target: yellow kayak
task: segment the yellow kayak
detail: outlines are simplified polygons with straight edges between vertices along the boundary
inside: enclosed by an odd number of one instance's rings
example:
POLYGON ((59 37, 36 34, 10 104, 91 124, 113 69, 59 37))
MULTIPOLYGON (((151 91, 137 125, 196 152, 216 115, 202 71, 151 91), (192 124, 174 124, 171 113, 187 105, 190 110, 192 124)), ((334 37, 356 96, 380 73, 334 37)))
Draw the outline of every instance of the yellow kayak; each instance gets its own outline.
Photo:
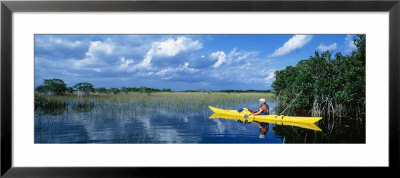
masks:
POLYGON ((293 116, 273 115, 251 115, 251 112, 247 110, 249 109, 244 108, 240 113, 236 110, 221 109, 209 106, 209 107, 213 112, 217 114, 221 114, 226 116, 230 116, 243 118, 249 121, 268 122, 282 122, 301 123, 305 123, 312 124, 322 119, 322 117, 301 117, 293 116))
MULTIPOLYGON (((269 123, 277 125, 294 126, 307 129, 318 131, 322 131, 319 127, 312 123, 302 123, 283 121, 278 121, 268 120, 264 119, 265 120, 259 122, 262 122, 269 123)), ((242 116, 225 115, 223 114, 214 113, 208 118, 211 119, 219 119, 219 118, 231 120, 239 120, 243 122, 247 122, 250 123, 255 121, 254 119, 250 118, 246 119, 242 116)))

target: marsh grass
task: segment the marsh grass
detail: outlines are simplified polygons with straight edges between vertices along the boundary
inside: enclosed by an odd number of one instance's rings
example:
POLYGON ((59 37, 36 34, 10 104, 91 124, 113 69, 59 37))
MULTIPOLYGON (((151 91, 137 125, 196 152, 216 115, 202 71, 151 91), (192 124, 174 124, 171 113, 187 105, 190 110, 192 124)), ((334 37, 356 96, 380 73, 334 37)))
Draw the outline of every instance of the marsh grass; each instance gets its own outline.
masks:
POLYGON ((120 113, 133 112, 140 110, 152 111, 152 110, 161 108, 174 111, 192 111, 201 108, 206 108, 210 106, 228 108, 232 108, 249 107, 244 105, 244 103, 252 103, 257 104, 259 98, 263 97, 271 101, 275 96, 271 93, 209 93, 211 94, 192 92, 163 92, 161 93, 153 93, 148 96, 144 96, 138 93, 122 94, 92 94, 89 96, 65 95, 60 96, 46 95, 37 96, 37 98, 42 98, 49 101, 56 102, 64 102, 70 105, 74 108, 81 108, 87 106, 96 113, 107 110, 120 113), (94 104, 98 107, 93 107, 94 104))

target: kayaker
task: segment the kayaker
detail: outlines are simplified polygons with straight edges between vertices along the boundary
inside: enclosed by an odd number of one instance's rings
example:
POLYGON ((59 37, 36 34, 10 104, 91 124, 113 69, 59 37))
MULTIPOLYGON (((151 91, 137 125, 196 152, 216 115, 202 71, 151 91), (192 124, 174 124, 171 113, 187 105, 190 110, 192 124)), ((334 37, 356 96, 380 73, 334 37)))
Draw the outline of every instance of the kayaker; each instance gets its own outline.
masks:
POLYGON ((269 113, 269 107, 266 103, 266 99, 262 98, 259 99, 260 106, 259 110, 255 112, 254 110, 252 113, 252 115, 268 115, 269 113))

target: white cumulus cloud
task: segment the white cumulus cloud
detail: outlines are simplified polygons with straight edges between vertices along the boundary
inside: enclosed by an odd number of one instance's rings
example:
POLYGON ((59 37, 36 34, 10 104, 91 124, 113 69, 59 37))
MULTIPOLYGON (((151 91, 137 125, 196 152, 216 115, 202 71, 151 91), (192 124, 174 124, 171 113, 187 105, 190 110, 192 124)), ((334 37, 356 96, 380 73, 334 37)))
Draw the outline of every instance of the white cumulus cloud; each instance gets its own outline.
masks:
POLYGON ((152 45, 151 49, 148 50, 142 62, 136 65, 129 69, 128 68, 128 72, 131 72, 136 70, 140 68, 146 68, 144 69, 150 68, 150 65, 152 60, 154 56, 171 57, 185 51, 196 50, 203 48, 202 43, 201 43, 197 40, 195 41, 189 38, 182 36, 175 39, 171 38, 170 38, 164 41, 158 42, 153 42, 152 45))
POLYGON ((211 53, 210 56, 212 58, 217 59, 217 62, 212 66, 215 68, 219 67, 226 59, 226 54, 222 51, 216 51, 218 52, 211 53))
POLYGON ((268 75, 265 79, 267 83, 270 83, 275 77, 275 71, 276 70, 272 69, 268 71, 268 75))
POLYGON ((99 52, 103 52, 107 54, 111 54, 113 52, 114 46, 106 43, 102 43, 101 41, 96 41, 94 42, 90 42, 90 46, 89 47, 88 52, 86 52, 86 55, 89 56, 93 56, 97 53, 99 52))
POLYGON ((322 51, 332 51, 336 49, 337 48, 337 44, 336 42, 332 44, 327 46, 328 45, 320 44, 317 48, 317 50, 322 51))
POLYGON ((284 43, 283 46, 282 46, 274 51, 274 53, 270 54, 269 57, 277 57, 285 55, 290 53, 296 50, 301 48, 309 42, 311 41, 312 37, 312 35, 294 35, 294 36, 284 43))
POLYGON ((202 44, 198 41, 194 41, 189 38, 182 36, 180 37, 179 37, 175 40, 171 38, 165 41, 159 42, 153 42, 151 51, 152 50, 154 51, 154 55, 163 56, 174 56, 181 52, 189 50, 193 50, 200 49, 202 48, 202 44))
POLYGON ((121 63, 118 69, 118 70, 122 70, 126 69, 129 65, 130 64, 134 62, 132 59, 125 59, 123 56, 121 59, 121 63))
POLYGON ((99 56, 106 55, 111 55, 114 49, 114 46, 110 44, 101 42, 102 41, 93 41, 95 42, 90 41, 90 45, 87 52, 85 53, 86 55, 86 57, 82 59, 78 60, 71 60, 73 64, 73 67, 78 68, 80 68, 98 64, 102 63, 104 61, 101 61, 103 58, 99 56))
POLYGON ((233 48, 230 52, 226 54, 224 51, 217 51, 213 53, 210 54, 210 58, 213 59, 217 59, 217 60, 212 67, 217 68, 222 64, 234 64, 239 63, 237 62, 243 63, 244 60, 249 60, 247 59, 254 58, 257 54, 257 52, 253 51, 238 51, 237 48, 233 48))
POLYGON ((161 79, 167 80, 173 78, 176 73, 185 73, 192 74, 199 71, 199 69, 189 67, 189 63, 187 62, 186 61, 183 65, 179 65, 179 66, 175 68, 171 67, 165 68, 155 73, 155 75, 161 76, 162 77, 161 79))

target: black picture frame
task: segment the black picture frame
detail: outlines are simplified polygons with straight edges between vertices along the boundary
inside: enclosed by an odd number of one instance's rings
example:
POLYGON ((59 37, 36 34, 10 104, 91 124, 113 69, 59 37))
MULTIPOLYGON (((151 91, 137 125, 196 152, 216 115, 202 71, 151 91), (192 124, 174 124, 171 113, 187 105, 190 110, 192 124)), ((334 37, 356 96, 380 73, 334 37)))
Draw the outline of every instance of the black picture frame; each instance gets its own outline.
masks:
MULTIPOLYGON (((389 168, 382 168, 385 169, 396 170, 399 166, 399 126, 398 119, 400 118, 399 111, 400 92, 399 88, 400 72, 400 0, 383 1, 385 0, 345 1, 320 0, 316 1, 311 0, 291 1, 262 0, 258 1, 1 1, 1 101, 1 175, 7 177, 98 177, 161 176, 175 174, 182 171, 177 168, 158 168, 105 167, 46 168, 27 168, 13 167, 12 162, 12 65, 12 22, 13 12, 102 12, 143 11, 160 11, 164 12, 171 11, 202 11, 206 12, 210 11, 271 11, 275 12, 280 11, 313 12, 317 11, 332 12, 389 12, 389 96, 389 168)), ((205 168, 186 168, 185 172, 198 174, 206 174, 205 168)), ((243 169, 230 169, 230 173, 240 171, 243 169)), ((225 167, 217 171, 220 172, 227 171, 225 167)), ((213 171, 217 170, 214 168, 209 168, 213 171)), ((252 172, 258 170, 249 170, 252 172)))

